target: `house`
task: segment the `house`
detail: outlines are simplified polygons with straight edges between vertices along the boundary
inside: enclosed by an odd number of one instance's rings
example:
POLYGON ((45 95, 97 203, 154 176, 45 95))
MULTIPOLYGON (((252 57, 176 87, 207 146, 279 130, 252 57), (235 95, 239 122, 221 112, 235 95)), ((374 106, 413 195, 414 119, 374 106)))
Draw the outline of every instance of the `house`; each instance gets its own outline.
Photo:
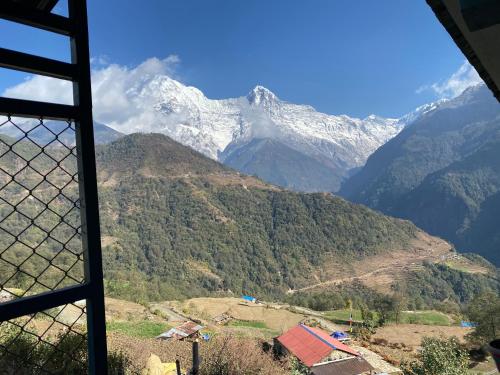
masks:
POLYGON ((183 340, 187 338, 199 337, 199 331, 204 327, 192 321, 188 321, 175 328, 170 329, 169 331, 165 332, 155 338, 166 340, 173 338, 179 340, 183 340))
POLYGON ((311 368, 343 359, 356 358, 360 356, 360 353, 347 345, 332 337, 327 333, 320 329, 307 326, 303 324, 299 324, 275 339, 274 342, 275 351, 278 355, 290 353, 296 357, 306 366, 311 368))
POLYGON ((311 368, 311 375, 370 375, 375 374, 374 368, 364 359, 360 357, 351 358, 343 359, 323 364, 318 365, 311 368))

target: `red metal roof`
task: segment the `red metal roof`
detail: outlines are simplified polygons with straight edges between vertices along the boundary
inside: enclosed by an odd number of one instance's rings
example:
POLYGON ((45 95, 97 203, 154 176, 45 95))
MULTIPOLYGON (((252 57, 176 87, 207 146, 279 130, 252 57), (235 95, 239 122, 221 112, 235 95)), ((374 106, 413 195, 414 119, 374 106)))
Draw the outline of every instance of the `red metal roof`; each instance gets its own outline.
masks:
POLYGON ((361 354, 355 350, 347 345, 336 339, 330 336, 329 334, 322 330, 317 328, 307 327, 306 328, 312 331, 318 335, 321 339, 326 340, 338 350, 351 354, 355 356, 359 356, 361 354))
POLYGON ((325 332, 319 329, 309 327, 301 324, 296 326, 277 338, 277 339, 283 346, 303 363, 309 367, 319 362, 330 354, 334 350, 339 350, 357 356, 360 354, 353 349, 337 340, 331 337, 325 332))

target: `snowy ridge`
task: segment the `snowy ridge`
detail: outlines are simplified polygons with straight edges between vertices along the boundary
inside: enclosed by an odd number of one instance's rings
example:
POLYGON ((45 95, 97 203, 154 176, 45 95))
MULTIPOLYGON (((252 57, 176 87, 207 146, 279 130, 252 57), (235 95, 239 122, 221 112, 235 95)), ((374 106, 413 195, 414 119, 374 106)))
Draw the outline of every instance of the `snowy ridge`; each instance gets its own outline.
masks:
POLYGON ((189 146, 214 159, 223 161, 227 155, 224 151, 229 150, 235 145, 246 143, 255 138, 270 138, 278 140, 291 147, 332 167, 346 170, 363 165, 369 155, 388 140, 398 134, 404 125, 397 119, 387 119, 373 115, 363 119, 354 118, 344 115, 336 116, 318 112, 312 106, 293 104, 280 100, 274 93, 262 86, 257 86, 246 96, 237 98, 217 100, 209 99, 197 88, 187 86, 167 76, 160 75, 146 78, 131 94, 148 99, 152 113, 150 123, 146 121, 136 126, 135 131, 164 133, 181 143, 189 146))

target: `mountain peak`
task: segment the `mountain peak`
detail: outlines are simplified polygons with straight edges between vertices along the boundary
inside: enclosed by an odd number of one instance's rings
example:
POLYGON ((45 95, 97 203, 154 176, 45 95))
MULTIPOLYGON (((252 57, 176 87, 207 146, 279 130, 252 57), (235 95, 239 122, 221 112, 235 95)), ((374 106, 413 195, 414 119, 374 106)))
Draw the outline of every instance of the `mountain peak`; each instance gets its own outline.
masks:
POLYGON ((271 91, 265 87, 260 85, 257 85, 247 96, 248 101, 252 104, 254 104, 258 105, 263 102, 267 102, 274 101, 278 100, 277 96, 271 91))

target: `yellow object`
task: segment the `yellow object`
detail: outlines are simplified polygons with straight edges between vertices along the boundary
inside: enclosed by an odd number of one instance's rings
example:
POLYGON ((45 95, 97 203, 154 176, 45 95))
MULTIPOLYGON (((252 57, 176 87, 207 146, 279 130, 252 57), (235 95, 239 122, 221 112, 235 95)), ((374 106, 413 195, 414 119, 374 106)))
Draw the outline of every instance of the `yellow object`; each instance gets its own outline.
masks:
POLYGON ((176 371, 176 363, 162 363, 160 358, 156 354, 151 354, 146 364, 146 368, 142 371, 142 375, 175 375, 176 371))

